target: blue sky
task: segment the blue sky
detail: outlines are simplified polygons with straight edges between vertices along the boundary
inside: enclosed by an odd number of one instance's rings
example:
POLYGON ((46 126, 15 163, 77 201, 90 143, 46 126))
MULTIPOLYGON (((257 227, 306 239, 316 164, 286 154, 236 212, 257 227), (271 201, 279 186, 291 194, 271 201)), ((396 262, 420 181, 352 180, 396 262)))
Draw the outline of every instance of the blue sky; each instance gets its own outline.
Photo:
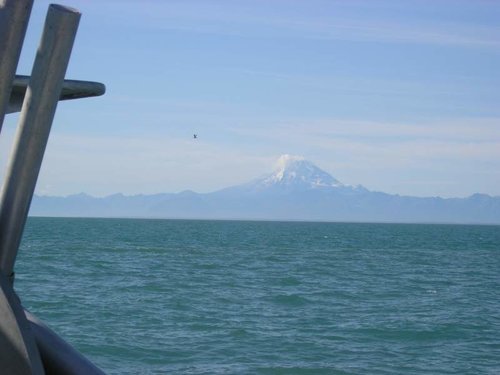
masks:
MULTIPOLYGON (((60 103, 37 188, 38 194, 61 195, 83 192, 98 196, 120 192, 126 194, 174 192, 186 189, 206 192, 247 181, 271 171, 277 158, 283 153, 303 156, 345 183, 365 185, 368 189, 417 196, 466 196, 476 192, 500 196, 500 2, 482 0, 387 1, 371 0, 317 1, 272 0, 225 1, 84 1, 64 3, 82 11, 82 18, 66 78, 102 81, 108 88, 104 97, 60 103)), ((18 70, 22 75, 30 73, 49 1, 36 0, 18 70)), ((15 130, 17 116, 9 115, 0 139, 2 168, 15 130)))

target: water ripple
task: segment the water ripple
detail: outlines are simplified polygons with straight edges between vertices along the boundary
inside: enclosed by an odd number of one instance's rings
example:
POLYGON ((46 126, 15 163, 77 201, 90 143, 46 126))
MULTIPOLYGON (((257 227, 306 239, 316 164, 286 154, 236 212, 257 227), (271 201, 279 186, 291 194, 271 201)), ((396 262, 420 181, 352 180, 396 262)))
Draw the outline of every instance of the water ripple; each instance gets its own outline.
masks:
POLYGON ((16 268, 16 287, 25 305, 109 374, 241 374, 500 374, 500 227, 483 226, 293 223, 30 218, 16 268))

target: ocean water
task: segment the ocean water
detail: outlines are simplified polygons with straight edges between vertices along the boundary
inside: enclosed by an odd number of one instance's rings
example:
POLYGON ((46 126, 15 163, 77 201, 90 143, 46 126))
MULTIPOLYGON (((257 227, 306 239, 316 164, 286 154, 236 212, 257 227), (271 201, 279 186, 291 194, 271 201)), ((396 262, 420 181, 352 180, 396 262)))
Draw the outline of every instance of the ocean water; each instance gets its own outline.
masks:
POLYGON ((500 374, 500 226, 419 225, 160 220, 29 218, 16 265, 16 288, 25 306, 109 374, 500 374))

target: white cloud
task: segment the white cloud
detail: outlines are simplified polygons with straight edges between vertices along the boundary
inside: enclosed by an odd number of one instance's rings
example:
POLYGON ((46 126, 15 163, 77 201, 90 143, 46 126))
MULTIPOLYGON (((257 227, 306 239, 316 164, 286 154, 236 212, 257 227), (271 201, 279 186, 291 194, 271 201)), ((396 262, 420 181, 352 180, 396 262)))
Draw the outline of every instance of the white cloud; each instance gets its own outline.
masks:
POLYGON ((260 142, 262 151, 269 152, 278 145, 292 152, 303 155, 331 173, 342 182, 355 185, 362 184, 372 189, 394 193, 413 195, 465 196, 479 191, 500 196, 500 174, 500 135, 498 119, 462 119, 411 124, 364 122, 331 119, 319 121, 284 122, 274 126, 248 128, 233 130, 243 136, 260 142), (427 185, 421 184, 412 184, 406 181, 425 181, 435 179, 436 183, 427 185))
POLYGON ((482 119, 473 118, 469 119, 450 119, 439 121, 429 121, 417 123, 378 122, 372 121, 358 121, 338 119, 306 120, 299 121, 295 120, 283 121, 272 125, 242 128, 232 130, 243 136, 266 137, 272 139, 287 139, 299 141, 305 137, 320 147, 326 143, 330 144, 331 140, 340 140, 344 141, 355 140, 355 144, 362 143, 401 143, 413 141, 442 141, 448 143, 495 143, 500 142, 500 118, 482 119))
MULTIPOLYGON (((289 37, 305 39, 362 41, 452 45, 468 47, 482 47, 497 48, 500 44, 500 27, 472 24, 465 22, 448 22, 438 18, 417 23, 412 18, 412 12, 420 8, 416 5, 407 4, 406 9, 397 4, 383 6, 384 2, 377 2, 379 10, 385 8, 386 15, 376 12, 370 12, 374 2, 362 2, 353 7, 343 2, 337 2, 334 7, 321 1, 311 3, 295 2, 254 2, 250 5, 241 2, 215 1, 163 2, 141 2, 140 7, 134 2, 119 2, 120 12, 113 17, 139 22, 147 18, 149 28, 161 30, 174 30, 199 33, 251 37, 289 37), (391 17, 391 8, 399 10, 400 18, 391 17)), ((111 2, 106 5, 112 10, 116 3, 111 2)), ((106 4, 99 4, 100 8, 106 4)))
POLYGON ((282 154, 278 159, 275 165, 276 165, 276 169, 282 169, 280 170, 286 169, 287 166, 291 163, 295 161, 300 161, 306 159, 302 156, 292 155, 286 154, 282 154))
POLYGON ((82 191, 99 196, 120 192, 127 194, 174 192, 190 189, 202 192, 210 191, 247 181, 249 174, 259 174, 263 167, 271 165, 271 160, 259 156, 247 154, 236 149, 218 147, 200 140, 145 138, 87 137, 78 137, 54 134, 49 142, 38 185, 45 194, 64 195, 82 191))
MULTIPOLYGON (((432 190, 443 195, 464 194, 481 191, 500 195, 500 119, 466 119, 431 121, 416 123, 397 123, 333 119, 271 122, 271 116, 275 118, 288 109, 286 104, 271 115, 278 102, 267 103, 270 111, 260 111, 256 95, 233 102, 224 96, 220 100, 185 99, 148 98, 132 84, 126 88, 140 92, 140 98, 119 91, 121 85, 111 81, 108 96, 92 105, 100 106, 93 117, 79 116, 72 131, 88 135, 82 136, 55 133, 51 136, 37 190, 47 194, 68 194, 82 191, 93 194, 170 192, 188 189, 207 191, 243 182, 270 170, 275 159, 282 153, 300 154, 332 173, 343 182, 388 191, 420 195, 432 190), (186 125, 211 127, 211 137, 201 137, 197 142, 180 136, 186 125), (150 136, 131 137, 123 135, 146 130, 150 136)), ((274 2, 262 1, 255 3, 204 1, 135 2, 129 1, 91 2, 77 0, 75 7, 81 7, 85 18, 115 31, 127 23, 128 29, 140 42, 148 31, 167 28, 198 32, 268 38, 335 39, 499 48, 500 27, 431 21, 419 17, 410 22, 404 18, 383 19, 381 11, 372 15, 359 10, 377 6, 372 1, 356 2, 356 13, 348 9, 354 2, 338 1, 339 12, 320 12, 308 2, 274 2)), ((326 77, 324 72, 318 77, 313 69, 304 74, 258 72, 263 67, 235 66, 233 71, 269 75, 288 83, 301 96, 303 88, 325 90, 329 93, 402 96, 420 94, 420 98, 431 96, 438 91, 459 96, 476 82, 474 76, 452 86, 421 80, 417 82, 385 81, 383 77, 349 77, 341 78, 326 77)), ((5 163, 13 128, 5 125, 0 141, 0 156, 5 163)), ((150 74, 160 89, 170 84, 150 74)), ((144 73, 144 55, 137 63, 144 73)), ((34 6, 40 8, 49 2, 39 1, 34 6)), ((117 53, 112 47, 106 46, 106 52, 117 53)), ((59 107, 58 118, 67 113, 59 107)), ((73 112, 64 119, 71 123, 73 112)), ((331 4, 327 1, 312 4, 331 4)), ((485 96, 493 101, 493 94, 485 96)))
MULTIPOLYGON (((407 124, 326 119, 319 121, 285 121, 275 124, 219 129, 231 133, 232 144, 226 137, 215 139, 152 135, 139 137, 110 135, 102 136, 85 136, 61 134, 56 131, 50 137, 37 188, 38 193, 53 195, 64 195, 83 192, 99 196, 120 192, 127 194, 173 192, 188 189, 205 192, 245 182, 271 171, 280 154, 302 155, 330 173, 344 183, 353 185, 362 184, 371 189, 409 195, 465 196, 478 191, 500 196, 500 142, 499 119, 463 119, 407 124)), ((0 140, 0 159, 4 168, 15 128, 9 124, 4 127, 0 140)))

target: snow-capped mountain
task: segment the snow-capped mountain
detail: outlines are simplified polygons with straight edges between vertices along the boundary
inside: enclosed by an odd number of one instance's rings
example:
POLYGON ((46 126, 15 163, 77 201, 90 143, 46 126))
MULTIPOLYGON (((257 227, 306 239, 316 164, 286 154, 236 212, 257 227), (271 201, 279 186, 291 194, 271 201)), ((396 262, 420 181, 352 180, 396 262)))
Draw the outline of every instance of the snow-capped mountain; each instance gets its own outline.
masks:
POLYGON ((302 157, 292 156, 287 154, 281 156, 278 161, 276 170, 271 174, 261 179, 257 182, 260 186, 264 187, 273 185, 277 185, 289 187, 302 188, 341 187, 345 186, 329 174, 316 166, 302 157))
POLYGON ((84 194, 79 194, 66 197, 45 197, 35 196, 29 214, 37 216, 138 217, 153 217, 195 219, 242 219, 385 222, 486 223, 500 224, 500 197, 493 197, 482 194, 475 194, 467 198, 419 198, 402 196, 370 191, 360 185, 356 187, 343 184, 328 173, 301 157, 283 155, 278 160, 276 169, 272 173, 245 184, 226 188, 212 193, 203 194, 187 191, 176 194, 166 194, 127 196, 116 194, 103 198, 94 198, 84 194))

